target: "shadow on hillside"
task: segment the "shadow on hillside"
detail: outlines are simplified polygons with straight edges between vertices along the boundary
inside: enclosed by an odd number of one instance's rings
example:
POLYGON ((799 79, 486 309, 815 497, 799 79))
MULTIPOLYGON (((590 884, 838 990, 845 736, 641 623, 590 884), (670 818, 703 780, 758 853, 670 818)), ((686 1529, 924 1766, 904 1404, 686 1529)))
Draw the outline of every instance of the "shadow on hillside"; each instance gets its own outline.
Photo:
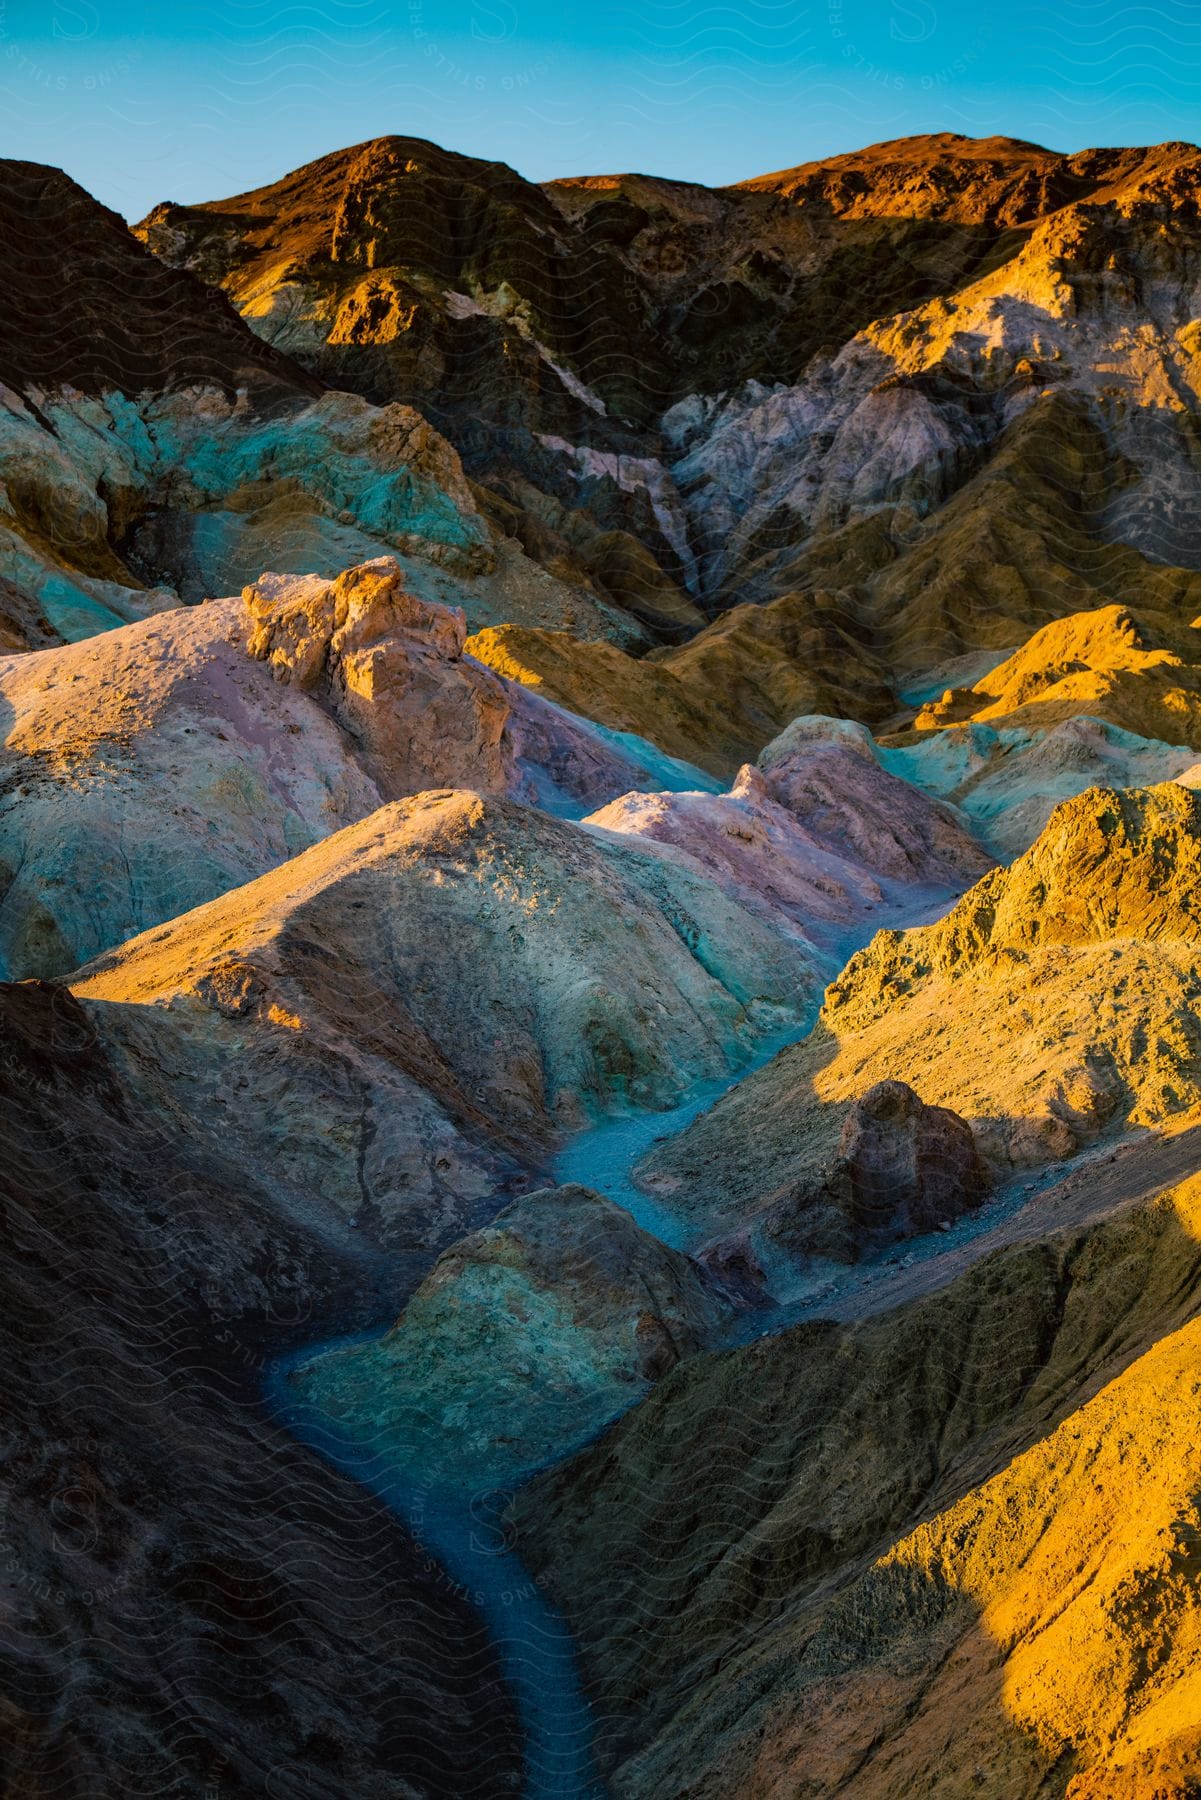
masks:
MULTIPOLYGON (((622 1792, 676 1792, 669 1770, 686 1769, 694 1781, 720 1756, 725 1790, 806 1795, 1061 1793, 1073 1766, 1058 1760, 1064 1718, 1081 1739, 1092 1726, 1077 1689, 1055 1710, 1026 1679, 1015 1716, 1011 1654, 1044 1628, 988 1627, 955 1571, 989 1521, 972 1498, 936 1546, 876 1568, 899 1538, 975 1493, 1016 1458, 1032 1454, 1054 1474, 1049 1435, 1154 1346, 1188 1323, 1201 1303, 1201 1181, 1094 1229, 1007 1247, 937 1295, 851 1328, 820 1321, 684 1365, 588 1452, 524 1489, 514 1507, 521 1554, 568 1614, 592 1689, 602 1767, 621 1770, 622 1792)), ((1094 1493, 1074 1420, 1067 1426, 1062 1459, 1077 1464, 1071 1506, 1090 1505, 1119 1557, 1131 1527, 1162 1501, 1154 1449, 1138 1449, 1142 1406, 1130 1411, 1130 1473, 1118 1491, 1094 1493)), ((1001 1523, 1016 1519, 1012 1582, 1059 1524, 1059 1500, 1040 1513, 1041 1478, 994 1510, 1001 1523)), ((1066 1552, 1057 1566, 1062 1595, 1046 1599, 1048 1621, 1081 1590, 1066 1552)), ((1123 1638, 1121 1621, 1095 1674, 1100 1695, 1123 1638)), ((1143 1793, 1117 1779, 1072 1794, 1143 1793)), ((1129 1678, 1135 1697, 1155 1658, 1129 1678)), ((1141 1603, 1155 1611, 1153 1582, 1141 1603)))
POLYGON ((33 982, 0 987, 0 1334, 5 1372, 3 1567, 0 1792, 78 1800, 101 1793, 285 1793, 296 1800, 379 1791, 465 1796, 515 1792, 522 1762, 519 1729, 487 1633, 460 1593, 442 1581, 387 1509, 279 1429, 257 1400, 271 1348, 312 1333, 312 1315, 358 1293, 362 1280, 349 1255, 282 1214, 270 1175, 227 1160, 215 1140, 190 1144, 168 1115, 147 1114, 98 1039, 92 1018, 64 989, 33 982))

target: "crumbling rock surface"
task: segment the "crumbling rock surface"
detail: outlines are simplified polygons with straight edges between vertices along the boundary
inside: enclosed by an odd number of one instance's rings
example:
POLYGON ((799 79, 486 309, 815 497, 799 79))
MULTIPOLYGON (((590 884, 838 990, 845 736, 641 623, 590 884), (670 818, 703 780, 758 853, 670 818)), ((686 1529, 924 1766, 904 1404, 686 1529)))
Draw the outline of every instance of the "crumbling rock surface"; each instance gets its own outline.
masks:
POLYGON ((349 571, 334 581, 267 576, 243 592, 249 623, 246 647, 251 657, 266 663, 277 680, 318 696, 360 749, 364 765, 387 800, 434 786, 470 786, 500 792, 514 784, 514 745, 504 737, 510 710, 503 685, 463 654, 467 634, 463 614, 422 602, 408 589, 395 562, 385 559, 349 571))
POLYGON ((981 1204, 989 1182, 969 1125, 948 1107, 926 1106, 904 1081, 884 1080, 870 1087, 846 1112, 836 1153, 816 1190, 781 1204, 769 1228, 792 1248, 853 1262, 861 1252, 936 1230, 981 1204))
POLYGON ((521 1748, 512 1708, 484 1630, 456 1592, 422 1568, 422 1557, 395 1518, 267 1417, 259 1392, 269 1356, 291 1344, 334 1301, 356 1306, 362 1273, 348 1245, 280 1207, 274 1170, 238 1161, 217 1135, 192 1138, 138 1070, 111 1057, 100 1010, 49 984, 0 985, 0 1197, 5 1247, 0 1279, 0 1330, 6 1374, 0 1784, 11 1794, 69 1797, 167 1791, 189 1798, 310 1792, 315 1779, 344 1794, 442 1796, 503 1792, 520 1778, 521 1748))

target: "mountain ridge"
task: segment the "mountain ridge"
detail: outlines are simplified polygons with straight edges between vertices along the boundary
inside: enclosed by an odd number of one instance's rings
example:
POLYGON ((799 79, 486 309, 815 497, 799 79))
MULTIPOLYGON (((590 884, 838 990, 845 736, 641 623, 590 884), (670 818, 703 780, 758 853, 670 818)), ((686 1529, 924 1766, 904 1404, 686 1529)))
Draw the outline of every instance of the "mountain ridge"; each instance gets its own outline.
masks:
POLYGON ((1197 1280, 1201 1216, 1201 150, 1183 143, 1061 153, 1021 140, 935 132, 712 187, 629 173, 530 182, 510 167, 395 134, 367 139, 223 201, 156 207, 134 232, 56 171, 0 161, 0 635, 0 969, 0 1138, 2 1348, 14 1375, 15 1467, 0 1504, 8 1553, 0 1779, 43 1795, 124 1791, 131 1768, 180 1795, 499 1793, 589 1791, 589 1742, 614 1797, 1195 1799, 1201 1759, 1189 1706, 1201 1683, 1197 1280))

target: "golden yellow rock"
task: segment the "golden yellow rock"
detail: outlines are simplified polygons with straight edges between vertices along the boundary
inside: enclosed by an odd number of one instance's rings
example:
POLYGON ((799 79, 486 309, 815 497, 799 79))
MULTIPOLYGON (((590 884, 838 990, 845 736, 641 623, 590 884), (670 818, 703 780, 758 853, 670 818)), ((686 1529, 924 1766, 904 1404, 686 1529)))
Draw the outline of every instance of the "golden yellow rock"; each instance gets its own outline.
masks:
POLYGON ((670 753, 727 778, 799 716, 818 713, 877 722, 889 716, 895 705, 881 664, 846 629, 845 608, 834 594, 795 593, 763 606, 743 605, 728 611, 684 645, 639 659, 606 642, 582 642, 569 635, 507 625, 479 632, 466 643, 468 652, 504 675, 540 690, 546 697, 613 729, 635 732, 670 753))
MULTIPOLYGON (((1046 728, 1081 715, 1097 716, 1142 736, 1201 747, 1201 667, 1158 642, 1126 606, 1114 605, 1056 620, 1036 632, 1026 644, 968 689, 947 690, 939 701, 924 707, 913 722, 919 731, 970 722, 1046 728)), ((1201 638, 1195 648, 1201 657, 1201 638)))
POLYGON ((1174 782, 1139 791, 1091 789, 1058 807, 1033 847, 1011 867, 990 872, 938 923, 904 931, 880 931, 830 985, 814 1033, 748 1078, 679 1136, 653 1149, 639 1177, 702 1238, 758 1222, 787 1243, 799 1205, 820 1188, 849 1104, 879 1080, 906 1080, 926 1104, 950 1108, 971 1124, 981 1151, 1001 1171, 1059 1161, 1117 1125, 1163 1125, 1201 1104, 1201 797, 1174 782))

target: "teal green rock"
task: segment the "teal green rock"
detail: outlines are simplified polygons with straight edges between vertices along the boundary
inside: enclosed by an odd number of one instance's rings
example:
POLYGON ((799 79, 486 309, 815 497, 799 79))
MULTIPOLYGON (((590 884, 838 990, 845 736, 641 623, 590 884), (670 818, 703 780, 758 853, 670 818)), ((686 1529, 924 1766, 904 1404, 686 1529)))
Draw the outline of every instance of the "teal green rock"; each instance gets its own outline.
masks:
POLYGON ((391 1331, 381 1338, 319 1356, 294 1378, 304 1397, 360 1442, 418 1474, 431 1489, 475 1484, 504 1485, 581 1447, 684 1358, 716 1342, 732 1313, 698 1265, 640 1228, 626 1211, 586 1188, 574 1185, 540 1190, 517 1199, 488 1226, 446 1249, 391 1331))

